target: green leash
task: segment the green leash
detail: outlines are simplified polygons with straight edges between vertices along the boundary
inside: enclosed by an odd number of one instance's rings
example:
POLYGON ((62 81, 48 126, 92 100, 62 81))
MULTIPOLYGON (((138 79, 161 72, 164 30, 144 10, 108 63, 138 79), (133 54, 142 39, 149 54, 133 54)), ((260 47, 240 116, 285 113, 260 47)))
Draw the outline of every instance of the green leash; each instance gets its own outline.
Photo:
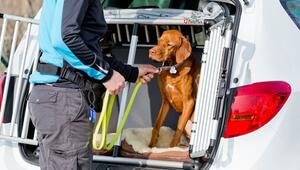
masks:
POLYGON ((109 144, 106 144, 106 140, 107 136, 109 122, 115 98, 113 94, 110 98, 107 90, 104 97, 104 99, 103 104, 99 119, 96 125, 95 132, 94 130, 93 137, 93 142, 92 140, 93 149, 98 150, 104 149, 109 150, 111 150, 113 146, 114 146, 120 135, 122 131, 127 119, 138 91, 143 83, 139 82, 138 82, 133 92, 125 111, 119 126, 112 140, 109 144), (101 125, 102 125, 102 129, 100 145, 99 143, 98 145, 96 140, 98 133, 99 135, 101 125))

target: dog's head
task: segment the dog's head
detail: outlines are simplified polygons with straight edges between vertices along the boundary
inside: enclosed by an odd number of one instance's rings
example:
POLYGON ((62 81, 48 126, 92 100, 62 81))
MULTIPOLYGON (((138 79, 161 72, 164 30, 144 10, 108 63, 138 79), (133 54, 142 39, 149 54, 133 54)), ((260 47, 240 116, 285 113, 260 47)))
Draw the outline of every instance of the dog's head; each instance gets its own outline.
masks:
POLYGON ((188 40, 177 30, 166 30, 168 31, 164 31, 158 42, 158 44, 149 50, 149 58, 156 61, 161 62, 163 62, 171 59, 174 60, 175 58, 176 63, 180 63, 187 59, 191 54, 192 49, 190 44, 188 40))

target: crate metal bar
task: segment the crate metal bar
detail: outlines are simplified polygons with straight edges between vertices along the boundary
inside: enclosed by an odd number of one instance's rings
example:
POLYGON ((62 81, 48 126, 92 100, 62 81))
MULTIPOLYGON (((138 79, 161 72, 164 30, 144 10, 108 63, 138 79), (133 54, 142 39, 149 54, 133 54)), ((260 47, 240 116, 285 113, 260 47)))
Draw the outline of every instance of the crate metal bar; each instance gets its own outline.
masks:
POLYGON ((217 32, 216 45, 215 43, 214 50, 213 58, 216 59, 212 62, 214 62, 211 67, 211 73, 212 71, 211 78, 212 78, 210 91, 209 96, 211 96, 208 107, 208 115, 207 124, 208 122, 207 128, 204 132, 202 138, 207 139, 205 138, 209 138, 209 140, 205 140, 203 143, 203 146, 208 148, 209 147, 210 139, 212 139, 212 127, 215 121, 214 119, 213 121, 214 109, 216 104, 216 100, 215 99, 217 95, 217 86, 219 81, 219 77, 221 58, 218 56, 222 56, 222 54, 221 52, 224 40, 223 38, 217 38, 221 36, 221 29, 222 28, 218 27, 217 32))
POLYGON ((225 35, 226 36, 225 39, 225 43, 224 47, 226 48, 230 48, 230 46, 232 38, 232 29, 227 29, 225 35))
MULTIPOLYGON (((202 65, 205 65, 205 67, 203 67, 203 71, 201 71, 201 79, 203 76, 203 81, 199 82, 202 83, 202 86, 199 86, 200 89, 202 88, 203 90, 199 90, 197 91, 202 91, 202 93, 200 93, 200 104, 198 112, 195 114, 199 113, 200 114, 201 109, 204 107, 207 101, 205 99, 207 91, 207 90, 204 89, 207 89, 209 77, 207 74, 209 69, 209 53, 211 52, 212 44, 213 42, 211 40, 213 36, 214 38, 214 32, 211 32, 210 37, 210 39, 207 44, 208 44, 207 50, 206 53, 205 60, 202 60, 202 65)), ((195 140, 199 139, 199 132, 198 130, 196 134, 195 132, 195 140)), ((194 145, 196 145, 193 147, 198 147, 199 143, 197 140, 194 145)), ((197 118, 197 124, 200 121, 198 116, 196 116, 197 118)), ((194 131, 196 130, 195 128, 194 131)))
MULTIPOLYGON (((153 47, 156 45, 154 44, 137 44, 137 47, 145 47, 150 48, 148 47, 153 47)), ((126 47, 130 47, 130 44, 126 43, 123 43, 122 46, 126 47)), ((194 48, 201 49, 203 49, 203 46, 197 45, 199 46, 195 46, 194 48)))
POLYGON ((101 156, 93 156, 93 160, 95 161, 102 162, 106 162, 118 164, 123 164, 139 166, 144 167, 148 167, 163 168, 182 169, 184 168, 184 162, 167 161, 163 161, 146 159, 127 158, 119 157, 101 156))
POLYGON ((7 136, 3 135, 0 135, 0 140, 8 140, 13 141, 18 143, 22 143, 32 145, 37 145, 38 143, 38 141, 36 140, 28 139, 24 139, 16 137, 7 136))
POLYGON ((13 35, 12 46, 11 44, 10 58, 12 58, 14 54, 16 49, 16 45, 19 32, 20 21, 16 21, 13 35))
POLYGON ((37 140, 37 130, 35 129, 34 133, 33 140, 37 140))
POLYGON ((159 40, 160 36, 159 29, 157 25, 156 24, 155 28, 157 40, 159 40))
POLYGON ((178 24, 177 28, 179 32, 181 32, 181 28, 178 24))
MULTIPOLYGON (((210 42, 209 40, 206 40, 201 61, 202 61, 201 68, 202 71, 203 69, 203 72, 200 72, 200 78, 198 88, 199 89, 200 89, 200 87, 204 88, 204 80, 205 78, 203 74, 206 69, 207 65, 206 63, 207 59, 207 55, 210 42)), ((194 147, 195 147, 195 140, 198 136, 195 130, 196 128, 196 126, 199 120, 195 114, 195 117, 193 121, 191 134, 190 145, 194 147)), ((195 111, 195 113, 199 113, 200 109, 200 108, 202 105, 202 98, 203 100, 202 92, 200 90, 198 90, 197 95, 198 96, 196 100, 195 111)))
MULTIPOLYGON (((218 59, 216 62, 214 70, 215 71, 213 79, 215 80, 213 86, 213 96, 218 96, 218 86, 220 78, 221 65, 222 61, 223 58, 222 53, 224 47, 225 41, 224 37, 223 37, 221 32, 222 32, 221 27, 219 27, 218 30, 218 35, 222 37, 221 38, 218 44, 218 47, 215 48, 217 49, 216 51, 217 53, 215 58, 219 58, 218 59)), ((216 99, 212 99, 211 103, 212 105, 210 106, 211 112, 209 120, 211 120, 207 135, 209 135, 210 139, 214 139, 216 138, 215 134, 215 130, 216 130, 218 124, 218 120, 215 120, 214 118, 216 103, 216 99)), ((206 146, 209 146, 210 142, 210 141, 207 140, 206 146)))
MULTIPOLYGON (((137 44, 137 47, 145 47, 150 48, 148 47, 153 47, 156 45, 150 44, 137 44)), ((128 44, 124 43, 124 44, 121 45, 125 47, 130 47, 130 44, 128 44)))
POLYGON ((221 66, 223 59, 223 51, 225 46, 228 46, 228 41, 230 41, 225 39, 231 39, 231 34, 227 33, 228 32, 226 29, 226 36, 222 36, 222 24, 219 23, 211 27, 211 32, 209 41, 205 41, 204 55, 204 63, 202 63, 202 67, 199 86, 198 100, 196 102, 197 104, 195 109, 196 113, 196 118, 194 123, 192 127, 193 133, 190 144, 192 148, 190 155, 193 158, 201 157, 206 155, 206 152, 210 145, 211 141, 215 139, 217 134, 217 128, 219 123, 217 119, 214 119, 214 115, 216 104, 216 98, 218 94, 218 88, 221 70, 221 66))
POLYGON ((126 24, 125 27, 126 33, 127 41, 130 42, 130 36, 128 24, 126 24))
MULTIPOLYGON (((206 92, 204 97, 203 97, 205 101, 205 104, 203 104, 202 110, 200 113, 205 121, 203 121, 203 127, 209 127, 209 121, 206 121, 209 119, 210 113, 210 100, 206 100, 210 97, 212 88, 208 88, 211 87, 212 87, 212 83, 213 79, 211 78, 212 76, 212 68, 215 62, 216 57, 215 59, 214 55, 215 51, 215 47, 217 42, 212 40, 218 39, 217 38, 217 33, 213 29, 212 34, 212 38, 211 43, 212 41, 211 47, 209 53, 208 63, 207 78, 206 83, 207 81, 206 92)), ((204 139, 202 134, 206 133, 208 130, 209 129, 197 128, 199 129, 198 132, 200 131, 199 136, 197 140, 198 148, 202 144, 206 142, 206 141, 205 137, 204 139)))
POLYGON ((3 49, 5 36, 7 28, 7 22, 8 22, 6 18, 4 18, 2 26, 2 28, 0 40, 0 61, 2 57, 2 55, 3 49))
POLYGON ((25 41, 25 45, 22 58, 18 81, 16 93, 16 97, 14 97, 18 100, 15 100, 15 102, 13 106, 13 112, 12 116, 10 132, 10 136, 13 136, 14 126, 19 108, 19 105, 22 91, 22 87, 24 71, 25 64, 27 53, 29 42, 30 35, 32 23, 28 23, 27 31, 25 41))
MULTIPOLYGON (((138 24, 134 24, 133 29, 131 41, 130 47, 129 51, 127 64, 131 65, 134 64, 138 39, 137 32, 138 28, 138 24)), ((126 82, 125 87, 123 90, 121 99, 119 115, 118 120, 118 128, 120 124, 122 119, 125 112, 126 106, 129 90, 129 84, 130 83, 126 82)), ((114 150, 114 156, 118 156, 117 155, 119 151, 118 150, 120 146, 121 142, 121 137, 120 135, 115 145, 114 150)))
POLYGON ((17 16, 14 15, 4 14, 4 19, 7 19, 17 21, 28 23, 34 24, 38 25, 39 24, 39 20, 29 18, 17 16))
MULTIPOLYGON (((3 93, 3 97, 1 105, 1 108, 0 117, 2 121, 6 107, 6 104, 7 100, 8 92, 11 76, 12 68, 13 56, 15 52, 17 39, 19 31, 19 25, 20 25, 19 21, 16 21, 15 27, 14 30, 12 44, 10 54, 8 65, 6 77, 3 93)), ((1 130, 2 122, 1 124, 0 122, 0 132, 1 130)), ((1 38, 2 40, 2 37, 1 38)))
POLYGON ((195 43, 196 42, 195 39, 194 27, 192 26, 190 26, 192 39, 192 43, 195 43))
MULTIPOLYGON (((206 89, 208 85, 208 81, 207 83, 208 77, 207 73, 209 69, 209 61, 208 54, 210 53, 212 45, 212 41, 211 40, 213 36, 214 38, 214 32, 211 32, 209 41, 206 41, 202 61, 202 69, 200 79, 199 88, 206 89)), ((199 132, 198 130, 196 134, 197 127, 196 125, 198 124, 200 120, 199 119, 198 113, 200 114, 201 109, 204 107, 206 101, 204 100, 206 96, 207 91, 202 90, 198 90, 198 92, 202 91, 202 92, 198 98, 199 100, 197 101, 196 110, 196 119, 195 123, 197 124, 193 124, 192 129, 194 130, 191 130, 195 133, 193 136, 192 134, 191 144, 193 147, 193 149, 198 147, 199 143, 200 142, 196 139, 199 139, 199 132), (200 104, 199 102, 200 100, 200 104)), ((206 115, 201 115, 202 117, 206 115)), ((205 114, 207 113, 202 113, 205 114)), ((206 123, 205 121, 204 123, 206 123)))
POLYGON ((149 43, 150 42, 149 33, 148 26, 146 25, 144 25, 145 32, 146 42, 149 43))
MULTIPOLYGON (((207 92, 206 94, 207 96, 203 99, 206 99, 211 98, 209 97, 213 95, 213 86, 215 79, 213 79, 214 71, 216 70, 214 70, 216 63, 217 58, 214 56, 216 56, 217 46, 219 41, 218 40, 218 36, 217 32, 213 31, 215 32, 213 39, 217 41, 211 41, 213 42, 212 47, 213 50, 211 52, 211 56, 209 64, 208 78, 209 76, 210 80, 206 81, 209 83, 208 86, 207 92)), ((206 121, 205 122, 204 127, 208 127, 205 129, 201 129, 202 133, 200 134, 205 134, 206 136, 209 130, 210 123, 209 121, 211 114, 211 109, 212 101, 210 100, 206 100, 207 102, 205 105, 204 110, 201 114, 205 113, 205 120, 208 120, 206 121)), ((202 145, 200 144, 206 145, 207 140, 201 136, 200 135, 201 142, 198 144, 202 145)))
POLYGON ((120 29, 120 25, 118 24, 116 24, 117 29, 117 33, 119 42, 122 42, 122 38, 120 29))
MULTIPOLYGON (((212 78, 211 80, 210 76, 211 78, 211 67, 214 61, 214 58, 212 58, 214 51, 215 41, 212 41, 212 40, 216 39, 216 32, 212 30, 211 35, 211 48, 209 48, 207 62, 208 67, 207 68, 206 72, 203 72, 207 74, 203 76, 207 77, 206 78, 205 83, 204 95, 202 101, 203 104, 199 113, 201 116, 203 120, 207 120, 209 115, 208 110, 208 106, 210 101, 206 99, 209 97, 209 92, 211 85, 212 78)), ((202 129, 202 128, 198 130, 198 137, 196 143, 198 146, 198 148, 200 144, 204 142, 204 140, 201 135, 203 132, 204 134, 207 129, 202 129)), ((202 122, 204 127, 207 127, 208 122, 206 121, 204 121, 202 122)))
POLYGON ((114 33, 112 34, 113 42, 116 43, 117 43, 117 41, 116 34, 114 33))
MULTIPOLYGON (((133 19, 128 18, 124 19, 112 18, 106 18, 106 22, 109 24, 134 24, 136 23, 142 25, 144 24, 149 25, 186 25, 188 24, 184 23, 184 20, 182 19, 168 18, 164 18, 162 17, 158 19, 140 19, 131 18, 133 19)), ((193 23, 189 23, 188 25, 202 25, 205 23, 203 22, 197 22, 193 23)))

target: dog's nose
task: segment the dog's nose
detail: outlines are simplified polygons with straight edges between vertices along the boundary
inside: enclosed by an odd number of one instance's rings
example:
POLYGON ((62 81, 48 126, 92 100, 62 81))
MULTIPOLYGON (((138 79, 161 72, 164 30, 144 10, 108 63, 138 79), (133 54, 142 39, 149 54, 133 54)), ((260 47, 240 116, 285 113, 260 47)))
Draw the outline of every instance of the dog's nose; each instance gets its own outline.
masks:
POLYGON ((155 50, 152 48, 149 50, 150 54, 155 54, 155 50))
POLYGON ((149 50, 149 57, 152 58, 152 57, 155 53, 155 50, 153 48, 149 50))

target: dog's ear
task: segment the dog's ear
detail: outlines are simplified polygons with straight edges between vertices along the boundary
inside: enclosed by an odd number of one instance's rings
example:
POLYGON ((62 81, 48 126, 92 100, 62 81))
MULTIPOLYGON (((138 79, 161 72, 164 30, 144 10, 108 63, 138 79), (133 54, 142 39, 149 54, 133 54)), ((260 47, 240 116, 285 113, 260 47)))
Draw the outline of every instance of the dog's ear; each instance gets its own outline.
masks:
POLYGON ((179 48, 176 52, 176 62, 179 63, 183 62, 185 60, 189 57, 190 57, 192 50, 190 43, 184 36, 181 37, 182 41, 181 46, 179 48))

